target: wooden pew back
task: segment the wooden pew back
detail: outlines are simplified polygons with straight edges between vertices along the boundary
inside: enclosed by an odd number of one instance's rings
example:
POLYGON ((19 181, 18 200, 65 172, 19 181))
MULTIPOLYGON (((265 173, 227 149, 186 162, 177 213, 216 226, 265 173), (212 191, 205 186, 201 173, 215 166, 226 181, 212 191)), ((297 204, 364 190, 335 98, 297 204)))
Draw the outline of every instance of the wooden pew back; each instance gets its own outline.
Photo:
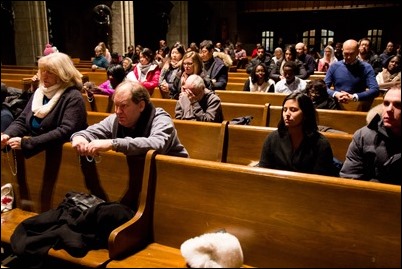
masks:
POLYGON ((110 96, 98 94, 94 94, 92 98, 88 98, 88 96, 86 93, 82 93, 85 102, 86 108, 87 111, 102 112, 109 113, 114 112, 113 98, 110 96))
POLYGON ((229 121, 235 118, 245 116, 254 116, 249 125, 258 126, 267 126, 269 119, 268 120, 269 114, 269 110, 270 104, 267 103, 263 105, 246 104, 221 102, 224 119, 225 120, 229 121))
POLYGON ((3 73, 20 74, 25 74, 33 76, 33 75, 37 74, 37 71, 39 70, 32 68, 28 69, 24 69, 6 68, 1 68, 1 72, 3 73))
POLYGON ((228 72, 228 77, 231 78, 235 77, 237 78, 239 77, 244 79, 244 82, 248 77, 249 79, 249 75, 245 72, 228 72))
POLYGON ((22 80, 25 79, 31 79, 33 75, 21 73, 5 73, 1 72, 1 80, 6 79, 22 80))
MULTIPOLYGON (((267 136, 273 131, 277 129, 276 127, 245 126, 243 125, 233 125, 229 124, 227 127, 226 139, 225 140, 227 144, 222 155, 222 161, 224 162, 236 164, 248 165, 252 162, 258 162, 260 158, 264 142, 267 136)), ((345 159, 346 153, 353 136, 352 134, 342 134, 338 133, 322 132, 322 133, 330 142, 334 157, 343 162, 345 159)))
POLYGON ((221 90, 216 90, 215 92, 220 98, 222 103, 223 102, 241 103, 248 104, 257 104, 259 105, 267 103, 271 105, 277 105, 282 106, 283 101, 286 96, 287 95, 276 93, 254 92, 237 91, 221 90))
POLYGON ((251 266, 280 268, 285 267, 381 267, 400 267, 401 205, 401 190, 399 186, 321 176, 207 161, 156 155, 153 170, 150 174, 156 183, 153 208, 153 244, 121 261, 111 261, 106 267, 159 267, 177 265, 185 267, 185 263, 178 250, 183 242, 199 235, 224 229, 239 239, 244 255, 244 263, 251 266))
MULTIPOLYGON (((144 157, 135 158, 128 163, 124 154, 109 151, 102 153, 100 163, 89 163, 84 160, 80 161, 76 150, 72 148, 71 143, 65 143, 62 149, 61 156, 61 165, 56 179, 47 177, 46 170, 47 160, 50 167, 54 167, 52 156, 46 158, 47 151, 40 153, 24 161, 25 165, 19 167, 18 174, 11 182, 14 188, 16 202, 18 209, 6 213, 9 221, 2 225, 2 242, 9 243, 11 235, 18 223, 27 217, 40 213, 41 204, 46 196, 50 197, 51 208, 56 208, 63 200, 67 192, 73 191, 97 194, 103 188, 109 201, 132 201, 126 204, 136 211, 138 198, 141 193, 144 164, 144 157), (54 181, 51 189, 43 190, 43 182, 54 181), (28 201, 32 210, 23 211, 19 208, 26 206, 28 201), (26 179, 22 179, 22 174, 26 174, 26 179), (3 229, 3 225, 10 225, 3 229)), ((118 231, 123 231, 126 235, 129 225, 124 224, 111 233, 109 240, 109 249, 91 250, 86 256, 79 258, 71 256, 64 250, 50 250, 49 255, 59 259, 89 267, 100 267, 112 258, 122 255, 143 239, 133 239, 128 242, 118 236, 118 231)), ((2 170, 2 182, 3 180, 3 168, 2 170)), ((4 158, 2 153, 2 164, 4 158)))
POLYGON ((215 161, 221 161, 224 143, 225 135, 225 128, 228 122, 218 123, 192 121, 180 120, 174 119, 173 121, 178 134, 179 138, 181 142, 185 147, 189 153, 189 157, 191 158, 215 161))
POLYGON ((86 72, 84 71, 80 73, 85 76, 85 75, 88 76, 90 82, 92 82, 96 85, 99 85, 106 81, 108 79, 106 70, 103 70, 103 72, 94 72, 90 71, 86 72))
MULTIPOLYGON (((333 110, 317 109, 318 115, 318 124, 321 125, 330 127, 337 130, 352 134, 358 129, 366 125, 366 120, 367 112, 355 111, 333 110)), ((268 127, 276 127, 281 117, 282 106, 270 106, 269 111, 269 120, 268 127)))
POLYGON ((233 91, 243 91, 244 86, 244 82, 228 82, 226 88, 226 90, 233 91))
MULTIPOLYGON (((230 103, 222 102, 222 109, 223 115, 225 120, 229 121, 237 117, 247 116, 249 115, 254 117, 250 124, 257 126, 266 126, 268 121, 268 116, 269 104, 261 105, 246 104, 234 103, 230 103)), ((178 100, 168 99, 151 98, 152 103, 157 107, 162 107, 170 114, 172 118, 175 118, 175 109, 177 101, 178 100)))

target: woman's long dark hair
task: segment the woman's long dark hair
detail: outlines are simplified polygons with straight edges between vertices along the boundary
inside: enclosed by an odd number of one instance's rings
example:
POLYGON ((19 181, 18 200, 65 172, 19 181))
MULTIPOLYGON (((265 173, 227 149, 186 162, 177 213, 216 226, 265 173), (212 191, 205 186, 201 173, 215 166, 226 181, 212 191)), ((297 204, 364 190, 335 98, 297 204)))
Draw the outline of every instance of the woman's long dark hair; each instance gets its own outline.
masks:
POLYGON ((318 132, 317 119, 318 121, 318 115, 312 101, 308 96, 301 92, 294 92, 286 96, 282 104, 281 118, 278 124, 278 130, 281 136, 287 132, 287 128, 285 125, 283 115, 284 104, 285 104, 287 100, 295 100, 298 102, 299 106, 303 113, 303 119, 302 123, 303 129, 303 133, 307 136, 313 135, 318 132))

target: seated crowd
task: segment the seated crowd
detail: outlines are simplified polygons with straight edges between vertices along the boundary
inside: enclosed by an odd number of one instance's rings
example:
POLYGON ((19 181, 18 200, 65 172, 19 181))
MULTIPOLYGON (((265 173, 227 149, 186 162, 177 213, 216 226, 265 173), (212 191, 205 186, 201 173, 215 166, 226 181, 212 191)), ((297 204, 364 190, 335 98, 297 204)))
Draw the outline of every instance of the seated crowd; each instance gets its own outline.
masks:
MULTIPOLYGON (((104 94, 114 98, 116 89, 124 82, 138 83, 145 88, 151 98, 156 87, 160 90, 163 98, 178 100, 175 110, 175 119, 192 120, 210 122, 222 122, 223 118, 220 97, 213 92, 217 90, 225 90, 228 83, 230 66, 245 67, 249 77, 244 81, 244 91, 284 93, 285 100, 297 92, 307 97, 315 109, 339 109, 341 103, 371 99, 379 95, 381 89, 384 93, 387 89, 400 85, 400 55, 381 55, 384 60, 382 72, 377 72, 372 65, 364 60, 368 39, 364 38, 359 41, 351 39, 344 42, 342 47, 343 59, 338 61, 335 57, 335 51, 330 44, 325 47, 323 58, 315 62, 312 56, 306 53, 306 46, 300 42, 295 45, 287 45, 284 50, 276 48, 273 57, 258 43, 254 51, 255 57, 245 64, 241 63, 247 53, 238 42, 233 50, 235 56, 225 48, 231 48, 230 45, 222 48, 222 44, 216 45, 210 40, 203 40, 196 49, 187 50, 182 43, 178 42, 169 47, 163 39, 160 43, 160 48, 156 51, 137 45, 135 51, 133 46, 128 47, 129 51, 122 58, 116 52, 107 58, 110 53, 102 42, 95 47, 96 56, 93 60, 93 65, 98 62, 94 68, 106 68, 106 82, 96 85, 91 82, 84 83, 81 90, 90 96, 94 94, 104 94), (313 80, 307 79, 319 69, 325 71, 325 79, 313 80)), ((2 148, 12 145, 16 148, 23 148, 26 144, 34 149, 36 144, 14 136, 22 136, 28 133, 14 134, 15 124, 23 120, 26 116, 25 112, 2 133, 2 148)), ((39 77, 42 82, 49 74, 57 74, 58 71, 39 65, 39 77)), ((51 106, 48 110, 57 104, 58 99, 52 98, 54 94, 44 94, 43 107, 51 106)), ((29 129, 41 127, 42 120, 33 114, 34 121, 26 119, 29 129)), ((304 112, 298 103, 289 108, 283 103, 283 119, 286 123, 285 111, 294 112, 298 110, 304 112)), ((55 86, 62 84, 58 81, 70 79, 55 76, 55 86)), ((298 143, 290 136, 294 147, 291 152, 298 148, 298 143)), ((41 57, 41 61, 51 61, 51 55, 41 57)), ((297 170, 294 162, 285 169, 297 170)), ((57 92, 56 98, 66 90, 62 89, 57 92)), ((32 138, 41 134, 36 131, 32 133, 32 138)), ((284 125, 288 129, 287 124, 279 122, 278 126, 284 125)), ((304 136, 298 136, 301 143, 304 136)), ((30 111, 28 103, 26 114, 30 111)), ((72 135, 67 131, 64 136, 72 135)), ((33 150, 38 153, 42 148, 33 150)), ((36 101, 32 105, 40 104, 36 101)), ((312 134, 304 134, 308 137, 312 134)), ((45 117, 43 122, 47 122, 45 117)))
MULTIPOLYGON (((177 100, 174 119, 219 123, 224 121, 221 99, 214 91, 227 89, 231 65, 245 69, 244 91, 282 93, 284 98, 281 108, 281 116, 276 129, 267 135, 263 144, 254 146, 261 148, 261 155, 255 169, 265 168, 397 185, 401 185, 401 109, 400 54, 382 55, 383 61, 379 69, 377 57, 367 53, 367 38, 359 41, 351 39, 345 41, 342 46, 343 60, 335 59, 335 50, 331 45, 325 46, 323 58, 317 61, 307 53, 303 43, 287 46, 284 50, 276 49, 273 57, 261 46, 256 46, 256 56, 249 61, 241 43, 237 43, 232 52, 227 47, 217 46, 210 40, 204 40, 194 49, 187 49, 178 41, 170 47, 163 41, 157 52, 149 48, 128 46, 129 51, 122 57, 115 53, 111 53, 100 43, 95 48, 95 56, 91 65, 92 70, 105 69, 105 81, 98 85, 90 81, 83 84, 82 76, 67 54, 60 52, 49 53, 38 60, 38 72, 35 76, 39 83, 23 110, 15 119, 11 119, 6 107, 2 106, 1 150, 7 153, 19 150, 26 160, 46 150, 46 159, 55 158, 58 166, 44 171, 54 177, 54 182, 45 181, 40 190, 43 203, 51 206, 50 195, 56 183, 58 168, 62 161, 58 153, 66 142, 70 142, 80 161, 95 160, 104 152, 111 151, 123 153, 128 162, 145 156, 149 150, 155 150, 160 154, 187 158, 191 158, 176 129, 173 119, 164 108, 154 106, 151 98, 158 87, 163 99, 177 100), (317 109, 340 109, 340 104, 374 99, 382 93, 382 105, 374 108, 366 125, 355 132, 349 146, 343 164, 335 158, 329 140, 320 132, 317 109), (108 95, 113 103, 113 112, 99 122, 89 125, 82 93, 108 95), (309 79, 316 71, 326 72, 322 79, 309 79), (3 107, 9 123, 3 128, 3 107)), ((101 187, 90 190, 102 199, 107 200, 107 195, 101 187)), ((134 204, 133 197, 122 197, 121 204, 134 204)), ((45 206, 42 211, 51 209, 45 206)))

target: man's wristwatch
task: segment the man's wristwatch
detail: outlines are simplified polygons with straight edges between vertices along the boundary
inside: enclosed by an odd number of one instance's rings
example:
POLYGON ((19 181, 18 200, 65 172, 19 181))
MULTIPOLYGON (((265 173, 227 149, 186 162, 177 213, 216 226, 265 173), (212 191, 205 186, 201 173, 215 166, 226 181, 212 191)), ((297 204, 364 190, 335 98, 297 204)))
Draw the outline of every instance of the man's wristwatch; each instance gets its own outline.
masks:
POLYGON ((117 141, 118 140, 114 139, 112 141, 112 150, 117 151, 117 145, 118 147, 117 141))
POLYGON ((358 98, 356 94, 354 94, 353 97, 353 101, 356 102, 358 101, 358 98))

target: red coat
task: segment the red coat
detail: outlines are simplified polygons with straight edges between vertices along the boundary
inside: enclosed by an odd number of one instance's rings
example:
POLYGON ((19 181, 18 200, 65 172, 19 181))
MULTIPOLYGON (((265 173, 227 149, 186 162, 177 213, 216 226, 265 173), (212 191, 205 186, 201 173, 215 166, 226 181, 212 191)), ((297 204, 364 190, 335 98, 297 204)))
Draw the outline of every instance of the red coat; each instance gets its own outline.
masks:
POLYGON ((127 79, 133 81, 139 82, 149 91, 150 95, 152 95, 155 87, 157 87, 159 82, 159 79, 161 71, 158 65, 154 63, 152 63, 146 75, 145 80, 140 81, 140 74, 141 70, 138 68, 138 64, 135 64, 132 71, 127 74, 127 79))

